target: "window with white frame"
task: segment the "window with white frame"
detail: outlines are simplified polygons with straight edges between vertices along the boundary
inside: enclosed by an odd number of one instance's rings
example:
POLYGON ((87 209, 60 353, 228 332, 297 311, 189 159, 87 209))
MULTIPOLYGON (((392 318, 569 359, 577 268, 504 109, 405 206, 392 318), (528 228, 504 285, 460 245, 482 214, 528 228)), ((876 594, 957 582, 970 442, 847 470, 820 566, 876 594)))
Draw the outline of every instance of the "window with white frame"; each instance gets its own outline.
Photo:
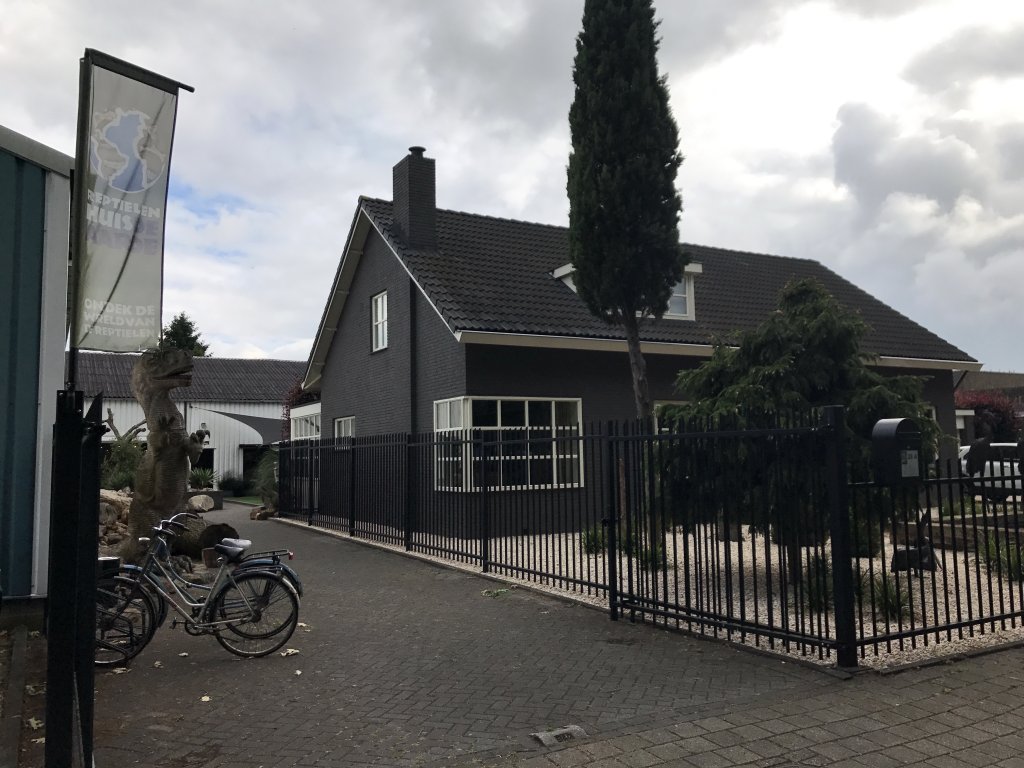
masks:
POLYGON ((372 351, 379 351, 388 347, 388 311, 387 292, 385 291, 371 297, 372 337, 372 351))
POLYGON ((693 319, 693 295, 694 283, 692 275, 684 275, 683 279, 674 287, 665 312, 664 317, 672 319, 693 319))
MULTIPOLYGON (((695 262, 685 265, 683 279, 674 287, 667 307, 663 317, 672 319, 695 320, 694 304, 694 276, 703 273, 703 265, 695 262)), ((571 264, 567 264, 552 271, 551 275, 555 278, 560 280, 574 292, 578 292, 574 279, 574 270, 571 264)))
POLYGON ((354 416, 334 418, 334 437, 354 437, 354 416))
POLYGON ((490 490, 544 489, 578 487, 583 485, 581 401, 577 399, 462 397, 434 402, 436 486, 442 490, 480 490, 485 483, 490 490))
POLYGON ((320 414, 305 415, 291 418, 291 439, 303 439, 318 438, 320 435, 320 414))

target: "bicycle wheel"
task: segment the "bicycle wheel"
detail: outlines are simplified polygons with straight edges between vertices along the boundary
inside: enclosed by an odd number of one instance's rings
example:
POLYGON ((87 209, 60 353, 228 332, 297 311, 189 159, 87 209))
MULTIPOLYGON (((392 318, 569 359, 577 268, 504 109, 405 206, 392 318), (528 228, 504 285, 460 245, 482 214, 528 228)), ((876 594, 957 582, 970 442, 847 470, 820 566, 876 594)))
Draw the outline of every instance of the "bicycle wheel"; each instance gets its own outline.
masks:
POLYGON ((157 627, 157 611, 152 599, 145 589, 132 579, 121 576, 115 576, 98 580, 96 598, 97 613, 94 663, 98 666, 121 666, 137 655, 151 639, 157 627))
POLYGON ((167 601, 157 590, 152 583, 145 579, 139 579, 142 570, 139 566, 127 564, 123 564, 119 569, 118 575, 138 581, 150 596, 156 609, 157 615, 155 630, 163 625, 169 612, 169 606, 167 601))
POLYGON ((216 629, 216 636, 219 643, 230 652, 243 657, 259 657, 273 652, 286 643, 293 633, 298 623, 299 602, 294 588, 283 578, 275 573, 263 571, 236 571, 215 597, 208 618, 216 622, 229 622, 226 626, 216 629))

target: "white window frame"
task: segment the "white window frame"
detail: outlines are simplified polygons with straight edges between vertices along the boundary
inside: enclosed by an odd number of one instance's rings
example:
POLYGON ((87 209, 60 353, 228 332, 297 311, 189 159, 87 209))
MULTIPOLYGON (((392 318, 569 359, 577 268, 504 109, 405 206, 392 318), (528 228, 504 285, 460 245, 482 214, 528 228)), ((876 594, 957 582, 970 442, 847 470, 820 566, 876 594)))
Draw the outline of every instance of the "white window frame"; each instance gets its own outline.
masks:
MULTIPOLYGON (((694 303, 694 280, 692 275, 686 274, 680 282, 673 287, 672 296, 674 297, 681 296, 686 302, 686 313, 674 313, 666 310, 662 318, 685 320, 691 320, 695 319, 694 303)), ((671 299, 669 305, 671 307, 671 299)))
POLYGON ((447 448, 443 439, 439 438, 435 447, 435 486, 437 490, 464 491, 480 490, 476 480, 488 461, 497 463, 498 484, 488 485, 488 490, 543 490, 584 487, 584 477, 582 410, 582 398, 480 396, 465 396, 434 401, 434 431, 438 436, 448 435, 453 437, 451 448, 447 448), (495 401, 498 424, 483 426, 472 424, 473 404, 477 401, 495 401), (524 424, 502 425, 503 406, 504 402, 520 402, 524 404, 524 424), (549 436, 551 452, 535 457, 530 454, 529 436, 531 431, 549 436), (533 471, 532 462, 549 458, 551 480, 547 482, 532 482, 529 474, 533 471), (509 482, 505 474, 505 462, 525 462, 526 483, 509 482), (531 424, 529 403, 550 403, 550 420, 545 423, 531 424), (556 421, 558 403, 571 403, 575 409, 576 423, 558 425, 556 421), (524 438, 503 441, 501 436, 518 432, 526 434, 525 454, 507 455, 504 450, 510 445, 523 444, 524 438), (490 457, 480 455, 477 449, 480 439, 485 443, 485 450, 497 447, 497 455, 490 457), (567 460, 572 462, 569 476, 565 477, 567 460), (473 472, 465 472, 465 467, 471 467, 473 472))
MULTIPOLYGON (((696 315, 695 310, 695 285, 694 276, 703 273, 703 267, 701 263, 692 262, 686 265, 683 270, 684 274, 683 278, 673 289, 673 296, 683 296, 686 301, 687 312, 683 314, 666 311, 662 317, 675 320, 694 320, 696 315)), ((574 292, 578 292, 574 279, 574 269, 570 263, 557 268, 550 273, 552 277, 561 281, 574 292)), ((638 312, 638 316, 644 316, 638 312)))
POLYGON ((386 290, 371 297, 371 324, 372 352, 380 351, 388 347, 388 309, 387 292, 386 290))
POLYGON ((333 421, 333 435, 335 438, 354 437, 354 416, 347 416, 345 417, 336 417, 333 421))

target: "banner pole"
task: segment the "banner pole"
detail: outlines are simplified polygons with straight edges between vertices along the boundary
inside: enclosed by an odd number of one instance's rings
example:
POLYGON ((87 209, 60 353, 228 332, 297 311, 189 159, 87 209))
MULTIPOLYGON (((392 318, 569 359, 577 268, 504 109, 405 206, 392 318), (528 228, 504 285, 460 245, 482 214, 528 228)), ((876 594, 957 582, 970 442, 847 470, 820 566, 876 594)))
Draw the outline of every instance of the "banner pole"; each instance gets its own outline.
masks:
POLYGON ((78 300, 79 284, 79 272, 83 250, 85 201, 88 158, 90 143, 89 130, 92 95, 91 90, 91 64, 86 55, 80 59, 80 75, 79 102, 75 160, 71 187, 70 236, 69 240, 71 263, 69 274, 69 351, 65 384, 66 391, 74 391, 77 383, 77 358, 80 329, 78 300))

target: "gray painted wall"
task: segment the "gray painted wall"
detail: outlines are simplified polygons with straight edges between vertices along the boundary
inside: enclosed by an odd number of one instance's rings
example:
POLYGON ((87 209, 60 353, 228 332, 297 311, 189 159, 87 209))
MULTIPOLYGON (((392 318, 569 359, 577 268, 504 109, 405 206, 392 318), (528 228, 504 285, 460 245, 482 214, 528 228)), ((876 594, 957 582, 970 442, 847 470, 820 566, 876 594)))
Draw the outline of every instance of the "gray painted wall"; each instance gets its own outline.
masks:
POLYGON ((45 596, 47 586, 52 437, 56 392, 63 386, 68 240, 70 158, 0 125, 0 505, 0 567, 3 589, 7 597, 45 596))

